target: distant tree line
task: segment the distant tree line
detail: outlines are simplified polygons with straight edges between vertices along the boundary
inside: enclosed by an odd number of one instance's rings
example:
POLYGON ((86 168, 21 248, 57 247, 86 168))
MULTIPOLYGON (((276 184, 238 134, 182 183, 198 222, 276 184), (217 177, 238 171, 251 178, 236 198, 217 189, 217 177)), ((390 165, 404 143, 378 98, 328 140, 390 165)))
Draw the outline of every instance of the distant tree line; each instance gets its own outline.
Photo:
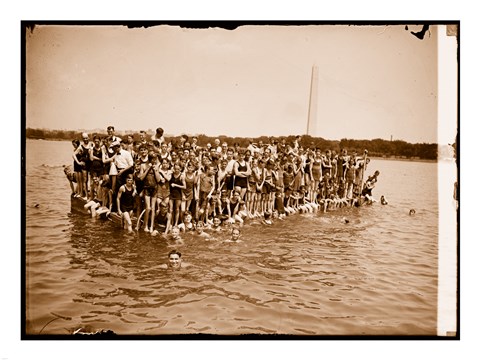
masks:
MULTIPOLYGON (((340 141, 334 140, 327 140, 320 137, 314 137, 307 135, 302 135, 300 144, 304 147, 317 148, 324 150, 329 149, 334 150, 338 153, 341 149, 356 150, 361 154, 365 148, 369 151, 369 156, 378 157, 396 157, 415 158, 431 160, 437 160, 438 156, 438 146, 434 143, 417 143, 413 144, 400 140, 390 141, 381 139, 365 140, 341 139, 340 141)), ((294 135, 279 137, 262 136, 253 138, 237 137, 233 137, 222 135, 214 137, 201 134, 197 136, 199 146, 206 146, 207 142, 213 144, 214 140, 218 139, 222 142, 226 142, 230 145, 235 143, 239 143, 241 147, 247 147, 250 140, 258 145, 260 143, 269 144, 272 139, 280 141, 284 138, 287 144, 293 144, 296 136, 294 135)), ((26 128, 26 138, 35 139, 58 140, 66 140, 81 139, 81 135, 82 131, 38 129, 26 128)), ((139 140, 139 133, 135 131, 123 131, 123 134, 117 134, 117 136, 126 137, 126 134, 132 134, 135 142, 139 140)), ((175 136, 165 135, 167 141, 177 142, 181 135, 175 136)), ((108 136, 106 132, 89 132, 90 135, 96 134, 101 137, 108 136)))

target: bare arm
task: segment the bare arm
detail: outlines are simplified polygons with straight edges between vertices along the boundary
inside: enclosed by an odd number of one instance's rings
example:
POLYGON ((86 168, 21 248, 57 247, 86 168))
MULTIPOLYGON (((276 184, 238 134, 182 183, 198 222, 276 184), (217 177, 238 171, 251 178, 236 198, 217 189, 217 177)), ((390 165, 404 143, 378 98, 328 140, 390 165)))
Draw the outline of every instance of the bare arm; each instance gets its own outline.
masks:
POLYGON ((140 169, 139 176, 138 176, 141 181, 143 181, 150 170, 153 166, 150 162, 148 165, 142 164, 140 165, 140 169))
POLYGON ((77 157, 77 156, 80 152, 81 151, 81 147, 80 146, 74 151, 73 156, 73 158, 75 162, 79 165, 84 165, 84 162, 80 162, 77 157))
POLYGON ((119 189, 117 197, 117 211, 120 215, 122 214, 121 211, 120 202, 122 194, 124 191, 124 186, 122 185, 119 189))

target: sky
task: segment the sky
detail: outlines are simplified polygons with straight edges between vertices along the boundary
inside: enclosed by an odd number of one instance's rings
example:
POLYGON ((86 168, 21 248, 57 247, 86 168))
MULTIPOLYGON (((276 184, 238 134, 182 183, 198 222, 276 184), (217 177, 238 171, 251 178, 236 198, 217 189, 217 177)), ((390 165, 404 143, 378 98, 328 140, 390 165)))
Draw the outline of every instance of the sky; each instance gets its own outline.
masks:
POLYGON ((125 26, 81 26, 73 25, 37 25, 33 32, 26 31, 26 127, 77 130, 105 129, 112 124, 119 131, 163 128, 168 135, 197 134, 254 137, 265 135, 282 136, 307 133, 312 67, 318 67, 317 113, 310 135, 332 140, 377 138, 433 143, 452 143, 454 138, 438 139, 438 95, 437 26, 432 26, 421 41, 410 33, 421 30, 421 25, 384 25, 374 26, 320 25, 299 26, 247 25, 231 30, 217 28, 196 29, 167 25, 144 28, 129 28, 125 26))

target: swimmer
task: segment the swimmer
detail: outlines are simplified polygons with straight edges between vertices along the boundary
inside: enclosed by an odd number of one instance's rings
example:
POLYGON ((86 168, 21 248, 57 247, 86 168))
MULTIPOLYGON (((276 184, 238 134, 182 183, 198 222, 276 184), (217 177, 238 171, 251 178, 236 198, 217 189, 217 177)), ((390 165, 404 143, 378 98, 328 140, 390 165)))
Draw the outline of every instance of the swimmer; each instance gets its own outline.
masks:
POLYGON ((382 205, 387 205, 388 203, 388 202, 384 196, 383 194, 380 199, 382 205))
POLYGON ((183 245, 184 244, 183 240, 180 236, 180 228, 179 230, 178 226, 174 226, 171 231, 171 240, 175 242, 175 244, 183 245))
POLYGON ((410 209, 409 214, 410 215, 415 215, 416 212, 415 209, 410 209))
POLYGON ((236 227, 235 226, 232 230, 231 234, 231 238, 227 240, 223 241, 226 242, 237 242, 235 243, 241 242, 240 237, 240 230, 236 227))
POLYGON ((350 221, 348 220, 350 219, 348 219, 344 217, 343 220, 347 225, 350 221))
POLYGON ((220 231, 222 230, 221 226, 222 222, 220 218, 217 216, 215 216, 213 220, 213 225, 211 226, 211 230, 216 231, 220 231))
POLYGON ((206 239, 206 240, 210 238, 210 235, 208 233, 204 232, 204 226, 203 222, 199 221, 196 225, 196 233, 197 235, 202 237, 206 239))
POLYGON ((158 266, 156 266, 156 268, 160 268, 174 270, 180 270, 181 268, 185 268, 190 266, 190 264, 183 262, 182 261, 182 255, 177 249, 170 251, 168 254, 168 263, 166 264, 162 264, 158 266))

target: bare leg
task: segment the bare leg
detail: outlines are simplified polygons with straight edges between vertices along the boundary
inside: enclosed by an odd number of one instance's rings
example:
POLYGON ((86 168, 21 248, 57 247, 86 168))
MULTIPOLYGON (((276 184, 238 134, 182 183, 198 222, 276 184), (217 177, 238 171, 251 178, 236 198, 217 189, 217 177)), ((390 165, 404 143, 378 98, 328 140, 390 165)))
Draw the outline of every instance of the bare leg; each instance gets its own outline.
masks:
POLYGON ((150 196, 146 195, 144 197, 145 206, 144 223, 144 230, 147 232, 149 232, 149 226, 148 228, 149 219, 151 211, 151 200, 150 196))
POLYGON ((157 200, 156 196, 151 198, 151 217, 150 232, 153 232, 155 228, 155 209, 157 200))
POLYGON ((130 217, 130 212, 125 212, 123 213, 124 223, 127 227, 128 233, 133 232, 132 226, 131 215, 130 217))
POLYGON ((178 225, 179 217, 180 219, 180 214, 181 200, 174 200, 175 204, 175 221, 174 223, 176 227, 178 225))

